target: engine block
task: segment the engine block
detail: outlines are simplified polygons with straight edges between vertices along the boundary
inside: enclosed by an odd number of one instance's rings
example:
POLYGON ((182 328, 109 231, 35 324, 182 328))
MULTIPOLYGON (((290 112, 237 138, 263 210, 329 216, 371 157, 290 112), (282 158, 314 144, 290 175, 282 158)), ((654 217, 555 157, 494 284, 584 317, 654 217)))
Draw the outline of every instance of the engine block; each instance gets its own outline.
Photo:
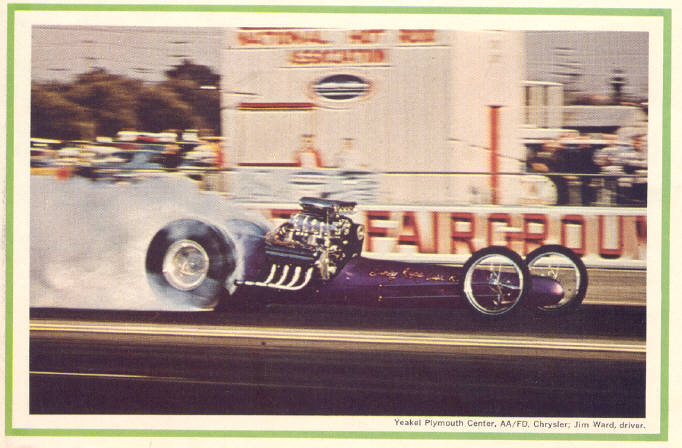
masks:
POLYGON ((312 278, 328 280, 340 272, 347 261, 361 253, 364 237, 364 226, 355 223, 345 215, 352 212, 356 204, 351 202, 305 197, 300 200, 301 211, 291 216, 289 220, 265 235, 265 251, 270 267, 265 280, 253 282, 244 282, 248 285, 265 286, 280 289, 294 290, 303 288, 312 278))
POLYGON ((356 203, 304 197, 300 201, 302 211, 291 216, 288 222, 283 224, 266 236, 266 255, 280 262, 312 265, 317 276, 326 280, 337 274, 346 262, 352 257, 360 254, 364 237, 364 227, 355 223, 344 214, 352 212, 356 203))

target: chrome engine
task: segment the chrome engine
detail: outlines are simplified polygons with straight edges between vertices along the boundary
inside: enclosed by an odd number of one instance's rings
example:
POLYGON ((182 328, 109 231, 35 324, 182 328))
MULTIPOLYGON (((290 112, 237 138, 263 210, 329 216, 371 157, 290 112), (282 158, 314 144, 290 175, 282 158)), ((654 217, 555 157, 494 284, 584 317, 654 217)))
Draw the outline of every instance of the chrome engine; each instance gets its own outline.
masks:
POLYGON ((265 236, 265 250, 269 267, 265 279, 261 281, 245 281, 246 285, 271 287, 276 289, 297 290, 305 286, 314 278, 329 280, 341 271, 347 261, 361 253, 364 237, 364 226, 355 223, 345 215, 352 212, 356 204, 351 202, 305 197, 300 200, 301 211, 291 216, 289 220, 265 236))

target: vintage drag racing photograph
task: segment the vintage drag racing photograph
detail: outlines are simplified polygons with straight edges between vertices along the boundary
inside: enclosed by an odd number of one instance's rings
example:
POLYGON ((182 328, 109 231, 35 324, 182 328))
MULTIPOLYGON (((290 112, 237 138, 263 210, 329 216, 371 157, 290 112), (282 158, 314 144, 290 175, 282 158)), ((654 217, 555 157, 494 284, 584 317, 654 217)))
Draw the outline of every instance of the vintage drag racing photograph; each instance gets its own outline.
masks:
MULTIPOLYGON (((531 418, 520 431, 594 432, 594 420, 634 422, 624 432, 641 430, 652 406, 647 395, 649 306, 660 297, 647 297, 649 259, 647 228, 652 206, 649 182, 660 192, 660 179, 648 176, 649 160, 660 160, 660 136, 648 155, 651 33, 638 26, 571 29, 559 26, 466 26, 375 24, 360 14, 357 26, 316 23, 313 18, 254 20, 237 15, 207 22, 173 20, 166 21, 44 21, 30 26, 30 120, 27 138, 14 137, 17 160, 25 157, 30 196, 29 277, 28 412, 30 416, 397 416, 395 427, 425 424, 418 416, 531 418)), ((463 419, 460 431, 477 432, 480 421, 463 419)))

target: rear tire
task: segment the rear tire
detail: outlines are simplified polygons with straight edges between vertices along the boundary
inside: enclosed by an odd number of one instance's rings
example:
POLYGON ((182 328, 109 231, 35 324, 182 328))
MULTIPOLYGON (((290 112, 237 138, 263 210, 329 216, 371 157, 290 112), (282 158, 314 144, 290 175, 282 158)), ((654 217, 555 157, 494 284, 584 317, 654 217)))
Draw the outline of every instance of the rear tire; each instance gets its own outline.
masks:
POLYGON ((188 219, 181 219, 168 224, 155 235, 149 245, 146 256, 146 271, 148 282, 157 295, 194 308, 213 309, 226 292, 225 280, 234 272, 236 264, 234 247, 218 229, 200 221, 188 219))

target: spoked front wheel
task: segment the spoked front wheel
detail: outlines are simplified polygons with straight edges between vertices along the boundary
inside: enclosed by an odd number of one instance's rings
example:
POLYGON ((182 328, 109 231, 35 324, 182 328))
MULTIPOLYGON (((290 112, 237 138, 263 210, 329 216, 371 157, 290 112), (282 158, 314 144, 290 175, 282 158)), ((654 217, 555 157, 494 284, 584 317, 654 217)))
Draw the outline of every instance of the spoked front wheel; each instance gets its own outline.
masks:
POLYGON ((560 284, 563 291, 563 297, 555 303, 535 306, 535 310, 542 314, 561 314, 573 310, 581 304, 586 294, 588 283, 588 276, 586 267, 580 257, 568 248, 558 245, 545 245, 531 252, 526 258, 526 263, 532 276, 550 279, 560 284))
POLYGON ((461 292, 473 310, 483 316, 493 318, 507 315, 519 309, 528 293, 530 285, 528 268, 522 258, 511 250, 505 247, 492 246, 475 252, 465 264, 462 271, 461 292))

